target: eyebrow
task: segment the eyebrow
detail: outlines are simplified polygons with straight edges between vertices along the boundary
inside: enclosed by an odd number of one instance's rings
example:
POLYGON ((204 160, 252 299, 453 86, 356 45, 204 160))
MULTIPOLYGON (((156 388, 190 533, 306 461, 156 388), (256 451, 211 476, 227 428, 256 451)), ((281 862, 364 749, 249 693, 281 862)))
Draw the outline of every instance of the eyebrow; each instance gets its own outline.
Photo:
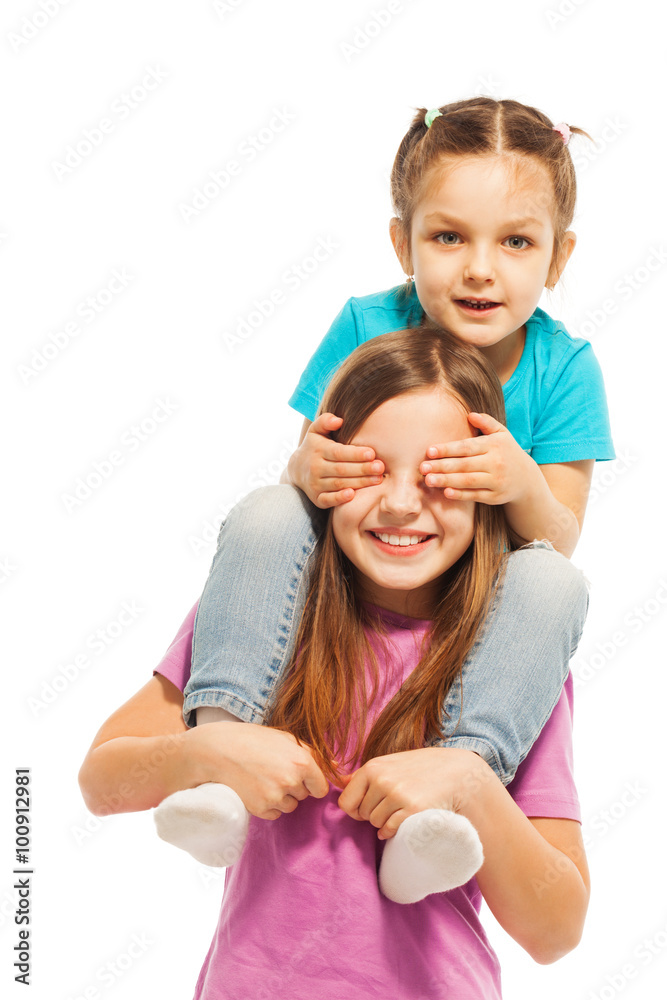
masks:
MULTIPOLYGON (((448 216, 441 213, 433 213, 424 217, 424 221, 428 223, 435 222, 458 227, 465 227, 466 224, 464 220, 459 220, 452 216, 448 216)), ((526 217, 508 220, 503 224, 503 228, 507 229, 514 228, 521 228, 528 225, 534 225, 540 228, 544 228, 544 223, 535 217, 527 216, 526 217)))

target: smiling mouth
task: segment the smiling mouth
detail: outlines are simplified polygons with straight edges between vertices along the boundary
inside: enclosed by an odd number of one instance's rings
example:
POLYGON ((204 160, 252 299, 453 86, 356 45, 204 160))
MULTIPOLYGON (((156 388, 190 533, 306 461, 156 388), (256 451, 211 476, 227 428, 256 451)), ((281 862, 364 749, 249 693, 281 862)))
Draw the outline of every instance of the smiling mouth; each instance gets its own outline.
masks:
POLYGON ((431 535, 413 535, 405 534, 397 535, 389 533, 371 531, 370 534, 381 542, 397 548, 404 548, 416 546, 435 536, 431 535))

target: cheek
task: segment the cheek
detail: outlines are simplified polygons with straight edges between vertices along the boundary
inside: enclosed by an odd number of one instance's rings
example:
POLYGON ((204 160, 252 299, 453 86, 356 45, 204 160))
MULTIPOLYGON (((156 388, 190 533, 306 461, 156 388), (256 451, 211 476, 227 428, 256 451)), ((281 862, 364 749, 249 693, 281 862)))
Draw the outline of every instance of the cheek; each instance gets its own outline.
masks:
POLYGON ((475 502, 457 502, 455 506, 444 509, 441 515, 441 521, 446 534, 451 538, 460 538, 461 542, 469 543, 474 535, 475 525, 475 502))
POLYGON ((334 508, 331 514, 333 535, 336 541, 342 550, 347 554, 350 543, 359 533, 359 525, 363 514, 357 496, 347 503, 334 508))

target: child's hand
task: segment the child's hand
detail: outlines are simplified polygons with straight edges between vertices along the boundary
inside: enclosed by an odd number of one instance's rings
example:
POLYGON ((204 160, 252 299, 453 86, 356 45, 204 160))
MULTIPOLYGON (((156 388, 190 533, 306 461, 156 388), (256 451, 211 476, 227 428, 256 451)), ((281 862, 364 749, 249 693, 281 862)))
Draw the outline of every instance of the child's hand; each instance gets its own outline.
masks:
POLYGON ((482 431, 482 435, 428 448, 426 461, 420 465, 420 471, 426 478, 426 485, 443 488, 447 499, 476 501, 492 505, 520 500, 537 467, 504 426, 488 414, 468 413, 469 424, 482 431))
POLYGON ((391 839, 405 818, 426 809, 439 808, 463 812, 468 799, 480 792, 484 783, 495 778, 493 772, 482 758, 472 751, 456 748, 430 747, 378 757, 367 762, 352 777, 338 800, 339 806, 354 819, 368 821, 378 829, 378 839, 391 839))
POLYGON ((311 424, 302 443, 290 458, 288 469, 291 480, 302 489, 313 503, 321 509, 334 507, 351 500, 356 489, 380 483, 384 467, 383 463, 376 459, 372 448, 338 444, 327 435, 341 427, 343 420, 330 413, 323 413, 311 424))
POLYGON ((196 753, 205 766, 204 781, 217 781, 228 785, 236 791, 251 814, 262 819, 273 820, 296 809, 299 802, 311 795, 320 799, 329 793, 329 784, 314 760, 308 747, 299 744, 293 736, 286 732, 257 724, 235 721, 211 723, 189 730, 188 737, 196 745, 196 753))

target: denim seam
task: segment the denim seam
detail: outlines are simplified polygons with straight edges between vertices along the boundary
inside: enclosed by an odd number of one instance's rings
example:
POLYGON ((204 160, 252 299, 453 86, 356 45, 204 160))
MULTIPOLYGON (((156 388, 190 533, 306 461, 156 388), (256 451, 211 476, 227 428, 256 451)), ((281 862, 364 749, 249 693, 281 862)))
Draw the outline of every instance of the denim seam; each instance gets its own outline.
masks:
MULTIPOLYGON (((478 743, 490 749, 491 755, 482 754, 504 784, 508 784, 515 777, 517 767, 525 760, 532 746, 527 748, 519 757, 513 770, 509 771, 503 767, 497 752, 491 744, 476 737, 457 737, 453 734, 446 741, 457 740, 459 745, 473 746, 478 743), (492 765, 491 760, 497 763, 492 765)), ((452 710, 457 709, 457 719, 456 726, 458 726, 465 712, 463 679, 463 670, 448 691, 443 707, 446 714, 443 725, 451 720, 452 710)), ((486 629, 492 627, 493 614, 503 598, 506 585, 506 577, 504 573, 495 593, 484 623, 464 663, 463 668, 471 666, 477 651, 483 640, 486 629)), ((570 668, 566 662, 559 694, 553 704, 547 706, 539 721, 537 731, 539 735, 554 709, 570 668)), ((546 541, 535 540, 515 551, 530 550, 554 550, 550 543, 546 541)), ((570 643, 570 661, 579 643, 583 629, 583 624, 577 635, 575 628, 570 643)), ((588 608, 589 595, 586 591, 586 608, 588 608)))
POLYGON ((210 707, 223 708, 244 722, 262 723, 262 713, 255 707, 234 695, 215 689, 207 689, 187 696, 183 705, 183 715, 186 723, 191 729, 196 725, 194 714, 199 707, 210 707))
POLYGON ((438 741, 432 745, 445 749, 454 747, 455 748, 472 750, 480 755, 498 776, 504 785, 508 784, 511 778, 504 770, 500 759, 493 745, 484 739, 476 737, 459 737, 453 736, 444 741, 438 741))
POLYGON ((265 706, 268 706, 273 698, 278 682, 283 680, 282 674, 285 663, 286 653, 291 639, 294 622, 295 610, 300 593, 306 584, 306 577, 309 561, 319 540, 319 536, 315 531, 311 530, 305 543, 302 548, 301 561, 297 563, 289 583, 288 601, 283 613, 283 619, 279 626, 280 635, 277 640, 279 651, 273 657, 269 665, 269 670, 272 675, 270 684, 266 693, 265 706))

